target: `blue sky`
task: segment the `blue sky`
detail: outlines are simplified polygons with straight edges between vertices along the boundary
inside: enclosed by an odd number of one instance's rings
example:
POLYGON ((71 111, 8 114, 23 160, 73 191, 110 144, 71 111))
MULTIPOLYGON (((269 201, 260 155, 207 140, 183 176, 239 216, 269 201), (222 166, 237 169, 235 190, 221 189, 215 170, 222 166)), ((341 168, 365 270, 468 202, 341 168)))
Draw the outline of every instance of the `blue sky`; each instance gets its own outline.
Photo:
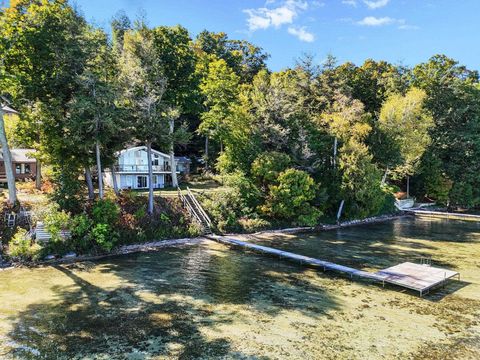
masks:
POLYGON ((434 54, 443 53, 458 60, 472 69, 480 69, 480 0, 194 0, 75 0, 76 4, 89 21, 105 28, 109 27, 110 20, 117 11, 123 10, 132 18, 143 12, 150 26, 182 24, 194 36, 203 29, 226 32, 230 38, 244 38, 265 49, 271 56, 268 62, 270 69, 276 70, 293 65, 296 58, 305 52, 314 54, 319 64, 330 53, 336 56, 340 62, 349 61, 359 64, 368 58, 412 65, 426 60, 434 54))

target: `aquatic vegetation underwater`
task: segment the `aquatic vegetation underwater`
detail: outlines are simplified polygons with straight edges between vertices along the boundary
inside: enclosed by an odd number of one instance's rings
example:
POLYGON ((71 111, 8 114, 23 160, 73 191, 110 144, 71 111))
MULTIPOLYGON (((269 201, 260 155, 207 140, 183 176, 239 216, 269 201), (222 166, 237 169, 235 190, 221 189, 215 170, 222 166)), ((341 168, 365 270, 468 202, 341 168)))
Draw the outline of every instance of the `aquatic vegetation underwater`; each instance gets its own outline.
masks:
POLYGON ((0 273, 0 357, 27 359, 89 359, 236 358, 331 358, 335 359, 386 358, 416 358, 421 359, 478 358, 480 351, 480 230, 479 224, 433 220, 398 219, 392 222, 312 234, 296 235, 268 234, 249 236, 252 241, 364 269, 377 269, 403 262, 431 256, 435 264, 459 270, 463 280, 452 282, 423 298, 394 287, 382 287, 371 283, 354 281, 334 273, 324 273, 281 260, 228 248, 216 243, 165 249, 155 252, 117 257, 98 262, 29 269, 17 269, 0 273))

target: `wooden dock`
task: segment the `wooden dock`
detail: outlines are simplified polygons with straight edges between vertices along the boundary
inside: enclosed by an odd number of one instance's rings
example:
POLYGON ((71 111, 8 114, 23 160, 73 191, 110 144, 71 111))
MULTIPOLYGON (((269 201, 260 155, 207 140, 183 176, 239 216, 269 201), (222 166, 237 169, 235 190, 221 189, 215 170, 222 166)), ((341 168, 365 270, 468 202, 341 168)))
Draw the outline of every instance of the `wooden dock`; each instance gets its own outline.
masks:
POLYGON ((480 222, 480 215, 469 214, 455 213, 450 212, 432 211, 416 209, 403 210, 419 217, 426 217, 443 219, 456 220, 471 221, 480 222))
POLYGON ((228 237, 213 235, 209 235, 207 238, 226 245, 240 247, 249 250, 284 258, 305 265, 322 269, 325 271, 330 270, 350 275, 351 278, 355 277, 367 279, 381 282, 383 286, 387 283, 392 284, 419 292, 421 297, 431 289, 439 285, 445 284, 446 281, 456 276, 460 278, 459 273, 449 270, 407 262, 374 273, 361 270, 306 256, 273 248, 235 239, 228 237))

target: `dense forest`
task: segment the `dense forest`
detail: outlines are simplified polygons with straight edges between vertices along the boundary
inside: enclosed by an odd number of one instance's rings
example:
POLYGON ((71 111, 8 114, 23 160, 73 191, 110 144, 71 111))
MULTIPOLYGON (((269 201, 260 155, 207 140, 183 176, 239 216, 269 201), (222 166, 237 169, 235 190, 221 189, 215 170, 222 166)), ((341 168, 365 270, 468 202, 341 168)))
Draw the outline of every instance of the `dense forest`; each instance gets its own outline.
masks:
MULTIPOLYGON (((90 24, 65 0, 18 0, 0 12, 0 85, 2 93, 21 114, 18 124, 8 140, 11 146, 22 146, 36 149, 39 161, 52 168, 53 197, 62 209, 73 214, 83 210, 86 197, 94 198, 90 169, 99 172, 113 164, 115 152, 133 143, 199 159, 205 174, 218 175, 229 190, 206 197, 202 201, 223 230, 237 229, 247 222, 252 226, 280 222, 314 226, 322 216, 334 218, 341 203, 344 218, 362 218, 393 210, 394 193, 406 190, 420 201, 432 201, 449 206, 475 207, 480 204, 480 93, 479 73, 444 55, 436 55, 426 62, 410 67, 370 59, 359 65, 347 62, 340 65, 332 55, 319 65, 311 55, 300 55, 294 66, 278 72, 271 72, 266 65, 269 56, 264 50, 245 40, 232 40, 224 33, 213 33, 206 30, 193 37, 184 27, 148 26, 142 18, 133 21, 122 13, 114 15, 109 33, 90 24)), ((153 192, 151 188, 148 212, 153 213, 153 192)))

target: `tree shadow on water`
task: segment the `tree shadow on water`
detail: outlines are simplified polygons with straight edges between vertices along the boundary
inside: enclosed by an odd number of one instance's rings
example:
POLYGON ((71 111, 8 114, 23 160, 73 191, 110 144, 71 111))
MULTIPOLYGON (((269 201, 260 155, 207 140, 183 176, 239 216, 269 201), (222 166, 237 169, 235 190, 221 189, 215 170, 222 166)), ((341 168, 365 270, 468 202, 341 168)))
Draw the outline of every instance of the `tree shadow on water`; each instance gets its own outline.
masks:
POLYGON ((261 355, 250 357, 237 351, 229 338, 218 333, 212 338, 205 335, 205 328, 233 324, 238 305, 245 305, 268 316, 276 316, 286 309, 293 308, 309 316, 321 316, 327 311, 338 307, 335 301, 323 290, 298 277, 304 269, 293 266, 275 266, 258 258, 244 261, 227 249, 220 253, 211 253, 200 247, 195 249, 177 249, 160 253, 150 253, 111 259, 102 262, 95 267, 101 278, 102 272, 113 274, 121 279, 121 285, 111 290, 104 289, 102 281, 89 282, 77 266, 54 266, 58 272, 72 280, 72 285, 54 287, 55 300, 31 304, 23 311, 15 315, 13 329, 8 336, 13 349, 10 355, 15 358, 50 359, 97 358, 119 359, 128 358, 142 359, 157 356, 185 359, 231 357, 261 359, 261 355), (313 302, 319 303, 318 307, 305 305, 313 302), (222 305, 222 311, 218 310, 217 305, 222 305), (287 274, 281 272, 286 269, 287 274))
POLYGON ((21 358, 71 359, 77 357, 89 356, 113 358, 125 358, 127 354, 134 355, 137 360, 153 355, 173 355, 178 358, 197 358, 206 354, 221 356, 226 354, 231 350, 228 340, 222 338, 210 341, 203 336, 199 329, 198 323, 192 314, 203 317, 210 316, 204 310, 192 308, 191 304, 171 300, 158 303, 145 301, 136 295, 134 286, 123 286, 111 291, 107 291, 84 280, 66 267, 58 266, 57 269, 74 281, 75 285, 55 287, 56 302, 31 304, 26 310, 15 316, 16 322, 14 329, 9 335, 14 344, 22 344, 16 347, 15 355, 21 358))

